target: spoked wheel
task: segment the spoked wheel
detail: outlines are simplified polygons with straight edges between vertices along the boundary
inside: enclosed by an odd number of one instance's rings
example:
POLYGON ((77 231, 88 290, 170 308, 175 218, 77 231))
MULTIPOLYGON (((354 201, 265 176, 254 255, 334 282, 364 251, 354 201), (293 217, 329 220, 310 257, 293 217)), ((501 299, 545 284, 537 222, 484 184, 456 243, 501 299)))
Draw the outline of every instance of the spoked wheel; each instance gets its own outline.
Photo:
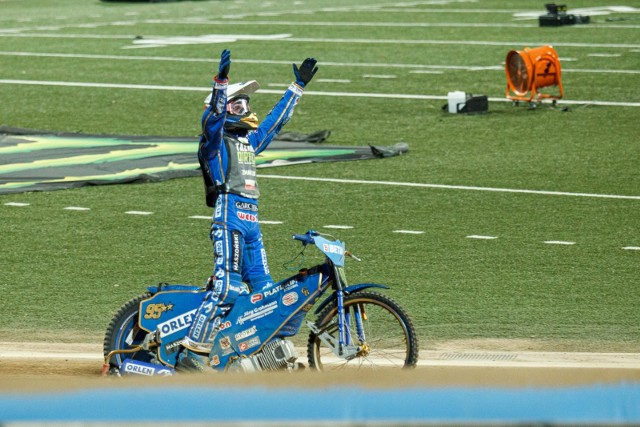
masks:
MULTIPOLYGON (((332 370, 352 368, 371 368, 375 369, 390 368, 410 368, 416 365, 418 358, 418 341, 412 322, 403 309, 392 299, 379 293, 366 291, 349 295, 344 297, 345 317, 344 321, 346 332, 345 340, 348 344, 356 345, 361 348, 355 356, 349 360, 339 356, 315 333, 310 333, 308 344, 308 359, 310 368, 320 370, 332 370)), ((323 332, 327 333, 337 341, 339 337, 339 331, 336 304, 331 304, 319 314, 315 325, 323 332)))
POLYGON ((148 333, 138 327, 138 315, 140 302, 150 297, 151 293, 146 293, 133 298, 123 305, 113 317, 106 331, 103 346, 103 350, 105 358, 114 350, 126 350, 126 353, 114 353, 108 362, 112 369, 117 369, 125 359, 132 359, 146 362, 150 362, 152 358, 149 352, 138 348, 143 342, 148 333))

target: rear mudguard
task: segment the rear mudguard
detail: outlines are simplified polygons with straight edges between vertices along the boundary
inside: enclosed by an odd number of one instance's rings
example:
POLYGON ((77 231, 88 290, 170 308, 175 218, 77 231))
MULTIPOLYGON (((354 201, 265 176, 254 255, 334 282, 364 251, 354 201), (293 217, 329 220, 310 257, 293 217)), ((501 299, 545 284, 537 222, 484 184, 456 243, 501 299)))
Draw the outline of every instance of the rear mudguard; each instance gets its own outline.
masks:
MULTIPOLYGON (((358 284, 347 287, 343 289, 344 295, 349 295, 360 291, 365 289, 372 288, 389 289, 389 287, 384 285, 368 283, 358 284)), ((336 293, 333 293, 328 297, 316 308, 315 313, 317 314, 321 312, 325 307, 337 298, 336 293)))

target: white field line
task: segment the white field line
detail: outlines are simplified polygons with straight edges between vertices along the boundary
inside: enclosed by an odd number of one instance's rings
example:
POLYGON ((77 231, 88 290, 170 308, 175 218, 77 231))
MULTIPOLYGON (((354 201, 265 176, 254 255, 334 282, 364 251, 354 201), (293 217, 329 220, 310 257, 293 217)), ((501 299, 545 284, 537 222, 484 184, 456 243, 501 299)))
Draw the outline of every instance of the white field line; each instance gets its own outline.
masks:
MULTIPOLYGON (((514 22, 487 23, 483 22, 368 22, 277 20, 239 19, 239 15, 225 15, 213 17, 202 16, 173 19, 164 19, 155 18, 136 20, 111 22, 107 21, 76 24, 77 23, 67 24, 11 28, 0 30, 0 32, 11 33, 17 33, 27 31, 58 31, 63 29, 82 28, 118 27, 140 25, 201 25, 210 27, 212 18, 216 20, 216 26, 231 26, 236 28, 262 26, 297 27, 335 27, 406 28, 539 28, 537 22, 528 24, 521 22, 525 20, 535 21, 542 11, 530 12, 524 12, 520 10, 457 9, 396 9, 368 8, 366 12, 416 14, 417 13, 510 13, 514 22)), ((592 23, 588 25, 577 25, 571 28, 578 30, 586 28, 590 31, 597 29, 628 29, 640 28, 640 26, 632 24, 614 24, 592 23)), ((273 13, 273 17, 284 13, 273 13)), ((347 11, 356 11, 351 8, 347 11)), ((333 10, 321 10, 325 12, 333 10)))
MULTIPOLYGON (((156 56, 114 55, 92 54, 48 53, 12 51, 0 51, 0 56, 41 57, 87 59, 93 60, 97 59, 116 60, 151 61, 161 61, 195 63, 211 63, 211 58, 196 58, 156 56)), ((409 64, 395 63, 359 63, 337 62, 322 62, 322 66, 349 67, 408 69, 415 73, 421 70, 429 71, 434 70, 438 71, 447 70, 474 71, 495 71, 504 72, 504 64, 483 66, 409 64)), ((562 67, 562 73, 591 73, 614 74, 640 74, 640 70, 608 69, 580 69, 562 67)), ((234 62, 248 64, 290 65, 292 61, 276 60, 235 59, 234 62)), ((348 80, 341 80, 323 79, 327 81, 345 83, 351 82, 348 80)))
POLYGON ((142 216, 148 215, 152 215, 153 213, 154 212, 143 211, 139 211, 134 210, 130 211, 126 211, 125 214, 134 215, 144 215, 142 216))
POLYGON ((402 230, 394 230, 391 232, 401 234, 405 234, 418 235, 423 234, 426 232, 419 230, 406 230, 400 229, 402 230))
MULTIPOLYGON (((204 25, 209 26, 228 25, 238 28, 242 26, 271 26, 294 27, 346 27, 351 28, 355 27, 390 28, 539 28, 538 23, 524 23, 520 21, 515 22, 489 23, 451 22, 376 22, 310 21, 245 20, 228 19, 212 21, 199 18, 187 18, 178 20, 150 19, 135 23, 135 25, 143 24, 182 25, 204 25)), ((640 28, 640 25, 626 24, 600 24, 592 23, 587 26, 577 25, 573 28, 604 29, 631 29, 640 28)), ((76 26, 65 26, 65 28, 73 28, 76 26)))
MULTIPOLYGON (((520 46, 535 46, 548 44, 548 42, 543 40, 535 41, 532 40, 511 42, 466 40, 432 40, 416 39, 412 40, 394 39, 365 39, 343 38, 308 38, 293 37, 277 40, 283 42, 326 43, 353 44, 379 44, 406 45, 458 45, 481 46, 505 46, 509 47, 520 46)), ((640 45, 634 44, 612 43, 588 43, 566 42, 554 42, 553 47, 614 48, 624 48, 631 49, 640 47, 640 45)))
MULTIPOLYGON (((506 41, 451 40, 405 39, 371 39, 349 38, 319 38, 289 37, 287 38, 273 38, 254 40, 254 42, 275 42, 313 43, 359 44, 404 45, 458 45, 481 46, 505 46, 509 47, 520 46, 534 46, 548 44, 549 42, 544 40, 506 41)), ((6 33, 0 32, 0 37, 36 38, 87 39, 105 39, 136 40, 136 35, 77 34, 41 33, 6 33)), ((554 42, 553 47, 605 48, 614 48, 635 49, 640 48, 640 44, 609 43, 554 42)), ((142 40, 167 39, 167 36, 149 35, 142 40)), ((220 35, 224 40, 228 41, 229 35, 220 35)), ((205 35, 211 37, 216 35, 205 35)))
POLYGON ((616 195, 609 194, 581 193, 535 190, 482 187, 471 186, 449 185, 420 183, 385 181, 345 179, 312 177, 291 176, 269 175, 260 174, 259 178, 270 178, 292 180, 313 181, 339 183, 379 185, 398 186, 421 188, 451 189, 458 190, 497 192, 561 196, 598 198, 617 199, 640 200, 640 196, 616 195))
MULTIPOLYGON (((52 86, 129 89, 150 90, 187 91, 204 93, 212 91, 210 87, 176 86, 152 85, 108 83, 88 82, 72 82, 52 81, 5 79, 0 79, 0 84, 52 86)), ((316 91, 305 91, 306 96, 354 97, 367 98, 398 99, 433 100, 446 100, 447 96, 443 95, 401 94, 367 93, 343 92, 316 91)), ((640 107, 640 102, 627 102, 584 100, 558 100, 557 103, 567 105, 591 105, 625 107, 640 107)), ((282 95, 282 90, 260 89, 261 93, 282 95)), ((512 100, 505 98, 492 98, 488 101, 497 102, 512 102, 512 100)))

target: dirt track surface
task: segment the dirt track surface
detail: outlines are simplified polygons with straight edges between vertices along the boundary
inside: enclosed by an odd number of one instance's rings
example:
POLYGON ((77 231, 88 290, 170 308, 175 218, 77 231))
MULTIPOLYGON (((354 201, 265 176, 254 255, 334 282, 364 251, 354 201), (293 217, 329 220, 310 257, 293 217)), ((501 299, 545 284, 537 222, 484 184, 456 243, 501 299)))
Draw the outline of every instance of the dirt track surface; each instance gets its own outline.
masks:
POLYGON ((292 374, 281 373, 247 374, 182 375, 169 378, 113 378, 101 376, 102 359, 101 346, 93 344, 69 344, 0 342, 0 392, 64 389, 130 386, 161 382, 165 384, 194 384, 228 386, 266 385, 275 387, 304 386, 314 387, 333 386, 344 384, 376 388, 464 386, 481 387, 555 387, 576 385, 630 382, 640 382, 640 353, 592 353, 540 352, 513 350, 488 351, 484 349, 464 348, 449 346, 441 350, 422 350, 417 369, 400 372, 387 370, 360 370, 320 373, 305 371, 292 374))

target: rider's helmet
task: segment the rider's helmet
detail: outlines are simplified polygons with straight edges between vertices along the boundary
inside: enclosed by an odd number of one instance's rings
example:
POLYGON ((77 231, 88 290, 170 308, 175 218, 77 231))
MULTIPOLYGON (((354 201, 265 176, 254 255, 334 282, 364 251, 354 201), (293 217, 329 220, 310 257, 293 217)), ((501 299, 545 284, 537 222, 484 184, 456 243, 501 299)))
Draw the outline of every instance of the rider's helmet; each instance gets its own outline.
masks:
MULTIPOLYGON (((257 81, 253 80, 248 82, 236 83, 228 86, 227 91, 227 104, 226 108, 227 112, 225 123, 224 125, 225 129, 235 131, 248 131, 257 129, 259 123, 257 115, 250 110, 250 96, 259 89, 259 85, 257 81)), ((211 100, 211 93, 205 100, 205 105, 208 106, 211 100)))

